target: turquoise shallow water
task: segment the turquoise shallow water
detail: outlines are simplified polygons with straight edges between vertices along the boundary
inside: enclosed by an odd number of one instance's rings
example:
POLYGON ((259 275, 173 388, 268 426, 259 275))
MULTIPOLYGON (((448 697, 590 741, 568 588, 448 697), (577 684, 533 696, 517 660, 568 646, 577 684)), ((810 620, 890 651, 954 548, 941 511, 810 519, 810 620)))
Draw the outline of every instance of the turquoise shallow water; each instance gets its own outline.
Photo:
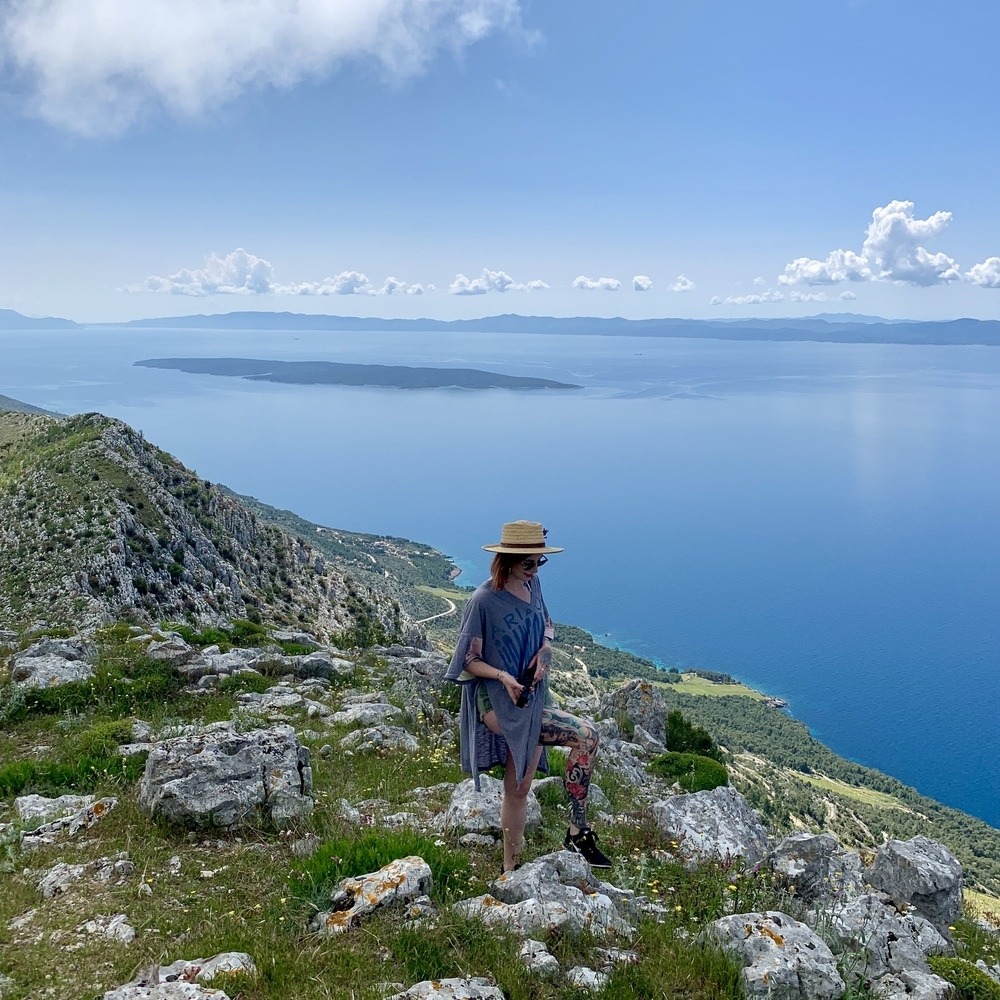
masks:
POLYGON ((565 550, 544 571, 545 594, 557 617, 661 662, 723 670, 790 701, 791 711, 837 752, 893 774, 927 794, 1000 825, 1000 773, 993 764, 1000 742, 994 711, 1000 687, 1000 534, 1000 349, 714 342, 585 337, 95 331, 87 334, 3 335, 0 341, 0 393, 66 412, 94 409, 125 419, 204 476, 326 524, 423 539, 457 558, 469 583, 484 577, 488 560, 479 545, 494 540, 502 521, 518 517, 542 519, 565 550), (275 385, 131 367, 138 358, 187 355, 264 357, 480 367, 579 383, 585 389, 570 393, 402 391, 275 385))

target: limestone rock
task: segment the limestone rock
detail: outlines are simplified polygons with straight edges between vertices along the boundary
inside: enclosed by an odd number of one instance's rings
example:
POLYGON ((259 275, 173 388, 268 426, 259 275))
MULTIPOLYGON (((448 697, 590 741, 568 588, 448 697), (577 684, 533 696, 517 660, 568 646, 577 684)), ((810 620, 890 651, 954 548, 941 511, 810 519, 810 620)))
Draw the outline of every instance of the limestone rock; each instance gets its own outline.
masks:
POLYGON ((316 914, 310 924, 310 928, 325 936, 337 935, 359 925, 361 917, 389 904, 411 900, 429 894, 432 884, 431 867, 419 857, 411 856, 390 862, 376 872, 343 880, 331 896, 331 910, 316 914))
POLYGON ((741 962, 746 997, 772 1000, 838 1000, 845 994, 845 985, 838 971, 831 951, 821 939, 805 925, 780 912, 735 914, 712 922, 706 928, 707 935, 741 962))
POLYGON ((942 933, 947 935, 947 929, 961 914, 963 883, 962 867, 956 858, 942 845, 925 837, 917 836, 908 841, 890 840, 879 848, 874 863, 866 873, 867 881, 875 888, 889 895, 897 905, 910 905, 934 924, 942 933))
POLYGON ((382 702, 351 703, 341 711, 333 714, 330 718, 331 722, 338 725, 347 725, 371 727, 380 725, 399 717, 402 713, 399 708, 391 704, 382 702))
MULTIPOLYGON (((503 782, 484 774, 480 776, 480 792, 476 792, 473 779, 466 779, 456 786, 447 809, 440 819, 441 829, 453 829, 476 833, 502 835, 502 825, 500 819, 500 809, 503 793, 503 782)), ((533 791, 528 793, 526 829, 533 829, 541 824, 541 808, 533 791)))
POLYGON ((627 719, 636 727, 640 727, 659 744, 665 744, 666 704, 661 694, 651 682, 635 679, 622 685, 603 697, 600 704, 600 714, 602 718, 627 719))
POLYGON ((209 959, 179 960, 167 966, 155 965, 147 969, 131 982, 104 994, 103 1000, 210 1000, 231 1000, 225 992, 204 986, 220 973, 255 975, 257 970, 254 961, 248 954, 240 952, 228 952, 219 954, 209 959))
POLYGON ((108 883, 114 880, 121 882, 134 874, 135 867, 125 851, 114 857, 100 858, 88 864, 71 864, 64 862, 58 862, 39 877, 36 883, 37 889, 47 899, 68 891, 72 884, 87 875, 97 882, 108 883))
POLYGON ((96 657, 96 650, 93 644, 80 637, 68 639, 43 639, 10 658, 11 679, 25 688, 46 688, 76 681, 88 680, 93 674, 91 662, 96 657))
POLYGON ((787 888, 794 887, 795 895, 807 902, 841 899, 861 894, 865 891, 861 873, 861 859, 857 853, 845 851, 835 836, 827 834, 817 835, 802 833, 787 837, 775 846, 770 857, 770 864, 780 883, 787 888))
POLYGON ((146 811, 177 823, 234 829, 253 821, 267 819, 282 827, 310 813, 313 806, 311 769, 308 749, 299 743, 291 726, 277 726, 270 729, 240 733, 231 728, 210 729, 194 735, 167 740, 156 745, 150 753, 140 787, 140 806, 146 811))
POLYGON ((932 973, 916 972, 904 972, 898 976, 888 975, 872 984, 871 990, 873 995, 881 1000, 951 1000, 954 996, 954 988, 951 983, 932 973))
POLYGON ((480 977, 470 978, 451 978, 423 981, 412 986, 403 992, 392 995, 388 1000, 504 1000, 504 995, 500 989, 492 984, 490 980, 480 977))
POLYGON ((415 736, 402 727, 386 726, 379 726, 353 731, 343 738, 339 745, 345 749, 350 749, 360 753, 381 752, 394 752, 413 753, 419 750, 420 745, 415 736))
POLYGON ((118 799, 108 797, 96 800, 72 813, 53 820, 34 829, 21 833, 21 848, 26 851, 38 846, 54 844, 65 837, 71 837, 80 831, 91 828, 118 805, 118 799))
POLYGON ((550 953, 544 943, 530 938, 521 945, 519 956, 529 970, 543 976, 551 976, 558 975, 561 970, 558 960, 550 953))
POLYGON ((520 870, 505 874, 494 885, 493 893, 456 903, 455 908, 466 915, 480 919, 488 925, 502 925, 524 936, 561 929, 576 933, 587 930, 599 936, 610 932, 628 936, 634 935, 634 928, 622 917, 609 893, 614 893, 623 899, 628 895, 597 880, 581 857, 570 852, 560 851, 524 865, 520 870))
POLYGON ((120 943, 130 943, 135 937, 136 933, 134 928, 128 923, 128 918, 124 913, 115 915, 101 915, 84 923, 79 929, 85 933, 92 935, 99 935, 120 943))
POLYGON ((925 954, 948 954, 952 949, 928 921, 912 914, 902 915, 894 908, 885 904, 874 894, 868 893, 833 908, 819 917, 829 926, 839 950, 846 952, 860 952, 864 959, 863 974, 868 981, 876 981, 887 975, 900 975, 905 972, 930 973, 925 954))
POLYGON ((727 785, 710 790, 679 795, 653 804, 653 811, 657 824, 665 837, 682 841, 682 849, 693 855, 703 857, 731 858, 743 857, 750 866, 757 863, 769 854, 770 846, 767 833, 754 811, 739 792, 727 785))
POLYGON ((596 971, 584 966, 576 966, 567 971, 566 976, 568 982, 578 989, 582 989, 597 993, 609 982, 609 975, 596 971))
POLYGON ((55 798, 32 794, 15 798, 14 808, 20 819, 27 821, 38 819, 49 820, 59 817, 67 816, 91 805, 94 801, 94 796, 65 795, 55 798))

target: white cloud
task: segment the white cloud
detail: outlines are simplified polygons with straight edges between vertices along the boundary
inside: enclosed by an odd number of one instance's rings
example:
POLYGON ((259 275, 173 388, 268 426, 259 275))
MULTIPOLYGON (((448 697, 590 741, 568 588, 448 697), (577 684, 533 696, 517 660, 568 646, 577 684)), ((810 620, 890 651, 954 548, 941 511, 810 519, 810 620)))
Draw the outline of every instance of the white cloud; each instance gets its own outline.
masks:
POLYGON ((767 284, 765 278, 761 276, 758 276, 753 279, 753 285, 757 287, 762 287, 767 284))
POLYGON ((719 296, 714 296, 710 301, 710 305, 735 305, 742 306, 775 303, 784 301, 785 296, 780 291, 769 289, 765 292, 738 296, 728 296, 724 299, 719 296))
POLYGON ((845 290, 840 293, 839 299, 843 301, 855 301, 857 297, 853 291, 849 290, 845 290))
POLYGON ((801 256, 787 264, 778 280, 782 284, 832 284, 844 281, 889 281, 926 287, 958 280, 961 276, 957 261, 943 252, 931 253, 921 243, 939 235, 946 229, 952 218, 951 212, 938 211, 926 219, 914 218, 914 202, 895 200, 874 210, 860 253, 843 249, 832 250, 824 261, 801 256))
POLYGON ((681 273, 677 278, 669 287, 671 292, 684 293, 694 290, 696 287, 696 283, 681 273))
POLYGON ((972 266, 966 274, 966 278, 981 287, 1000 288, 1000 257, 994 256, 972 266))
POLYGON ((653 281, 649 276, 643 275, 635 275, 632 280, 632 286, 634 291, 643 292, 651 290, 653 286, 653 281))
POLYGON ((601 277, 597 279, 592 279, 583 275, 580 275, 573 280, 572 288, 590 290, 617 291, 621 289, 621 282, 617 279, 609 277, 601 277))
POLYGON ((802 292, 793 289, 789 296, 790 300, 794 302, 804 303, 817 302, 824 302, 828 300, 827 294, 821 291, 816 293, 802 292))
POLYGON ((469 278, 461 273, 457 274, 454 280, 449 287, 449 293, 457 295, 479 295, 494 291, 502 293, 509 291, 542 290, 551 287, 539 278, 525 284, 517 282, 508 274, 503 271, 483 268, 481 275, 476 278, 469 278))
POLYGON ((148 290, 195 296, 202 296, 214 294, 267 294, 275 290, 272 265, 266 260, 239 248, 222 258, 212 252, 206 259, 204 267, 200 269, 183 269, 166 277, 149 275, 144 285, 148 290))
POLYGON ((505 32, 533 39, 522 27, 519 0, 206 0, 15 0, 0 7, 0 63, 7 62, 27 88, 21 98, 28 111, 54 125, 83 134, 117 133, 152 109, 162 107, 178 117, 196 116, 232 100, 247 90, 267 86, 286 90, 304 80, 326 77, 348 60, 376 65, 387 79, 396 80, 419 74, 442 50, 456 54, 492 33, 505 32))
POLYGON ((847 280, 852 281, 869 280, 872 276, 867 259, 849 250, 835 250, 823 261, 803 257, 797 258, 785 266, 784 273, 778 277, 779 283, 787 285, 796 284, 833 284, 847 280))
POLYGON ((148 276, 144 286, 146 290, 196 296, 224 294, 293 295, 305 296, 422 294, 434 290, 434 285, 409 284, 393 276, 387 277, 381 287, 375 287, 364 272, 346 270, 317 282, 306 281, 284 284, 275 282, 271 262, 239 248, 222 257, 212 252, 206 259, 204 266, 198 269, 183 269, 169 276, 148 276))

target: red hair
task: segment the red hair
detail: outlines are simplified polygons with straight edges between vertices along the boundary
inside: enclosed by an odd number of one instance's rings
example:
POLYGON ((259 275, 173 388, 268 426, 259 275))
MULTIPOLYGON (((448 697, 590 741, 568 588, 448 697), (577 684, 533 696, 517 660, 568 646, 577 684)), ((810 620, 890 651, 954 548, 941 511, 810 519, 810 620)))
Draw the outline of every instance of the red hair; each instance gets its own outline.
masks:
POLYGON ((513 567, 528 557, 522 553, 496 553, 492 561, 490 571, 492 585, 494 590, 504 589, 513 567))

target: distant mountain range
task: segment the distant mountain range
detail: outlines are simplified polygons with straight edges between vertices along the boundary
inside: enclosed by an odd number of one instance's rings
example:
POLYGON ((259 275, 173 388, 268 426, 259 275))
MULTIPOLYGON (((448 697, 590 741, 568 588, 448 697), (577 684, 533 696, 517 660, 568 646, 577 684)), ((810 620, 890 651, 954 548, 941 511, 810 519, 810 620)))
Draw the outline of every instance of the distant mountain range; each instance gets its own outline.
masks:
POLYGON ((510 314, 465 320, 391 319, 302 314, 286 312, 246 311, 219 314, 156 318, 109 324, 78 324, 58 318, 32 319, 9 310, 0 310, 0 330, 76 329, 84 332, 92 328, 244 330, 304 331, 385 331, 552 334, 718 339, 744 341, 802 341, 844 343, 875 343, 1000 346, 1000 321, 963 318, 947 321, 890 320, 855 314, 828 314, 799 318, 707 320, 668 318, 637 320, 619 318, 525 316, 510 314))

